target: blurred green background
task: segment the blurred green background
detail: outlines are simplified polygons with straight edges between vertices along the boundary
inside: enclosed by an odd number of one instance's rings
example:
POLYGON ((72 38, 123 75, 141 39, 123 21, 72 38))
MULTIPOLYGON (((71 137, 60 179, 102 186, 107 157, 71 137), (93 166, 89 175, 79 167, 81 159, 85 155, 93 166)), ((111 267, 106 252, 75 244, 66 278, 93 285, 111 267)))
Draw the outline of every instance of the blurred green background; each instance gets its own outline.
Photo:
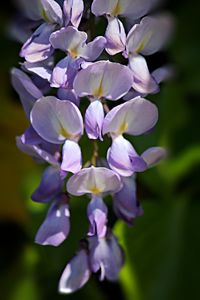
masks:
MULTIPOLYGON (((176 34, 167 54, 158 54, 151 58, 153 68, 165 62, 170 62, 176 66, 177 74, 173 80, 162 85, 160 94, 148 97, 159 106, 160 120, 154 133, 147 136, 134 138, 134 144, 139 152, 150 146, 159 145, 166 146, 170 151, 170 157, 158 167, 150 170, 138 176, 138 194, 144 208, 145 214, 135 222, 135 226, 131 228, 118 221, 114 226, 114 230, 125 249, 127 259, 118 283, 99 283, 97 276, 93 276, 89 283, 78 293, 68 296, 57 294, 57 284, 62 271, 68 260, 76 251, 78 244, 78 239, 84 236, 87 226, 85 211, 87 199, 74 199, 71 204, 72 221, 72 230, 69 238, 60 248, 42 247, 34 244, 34 236, 45 215, 46 205, 37 205, 31 202, 30 195, 39 182, 43 167, 37 165, 27 156, 19 152, 15 145, 15 136, 21 134, 28 125, 17 97, 11 88, 9 78, 9 71, 11 67, 17 65, 20 46, 7 38, 6 30, 14 12, 11 4, 8 0, 1 8, 0 15, 0 41, 1 45, 0 92, 1 105, 0 114, 0 130, 1 134, 0 145, 1 187, 0 216, 0 299, 7 300, 18 300, 83 299, 106 300, 110 299, 129 300, 182 300, 187 299, 200 300, 199 282, 200 278, 200 143, 199 135, 200 101, 200 40, 199 35, 200 5, 198 1, 172 0, 167 3, 167 8, 173 13, 176 19, 176 34)), ((111 201, 107 202, 111 209, 111 201)))

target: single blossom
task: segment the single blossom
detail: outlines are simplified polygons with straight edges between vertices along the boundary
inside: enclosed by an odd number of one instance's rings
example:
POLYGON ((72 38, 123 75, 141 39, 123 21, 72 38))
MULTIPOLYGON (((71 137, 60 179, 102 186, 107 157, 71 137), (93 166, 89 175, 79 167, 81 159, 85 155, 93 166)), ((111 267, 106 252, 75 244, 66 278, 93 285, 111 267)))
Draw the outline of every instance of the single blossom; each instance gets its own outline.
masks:
POLYGON ((49 41, 51 34, 58 28, 62 26, 63 22, 63 15, 62 10, 60 6, 56 1, 52 0, 41 0, 39 5, 41 18, 45 21, 41 24, 23 46, 21 50, 20 55, 22 57, 27 61, 31 63, 36 63, 34 62, 42 61, 48 58, 52 55, 54 50, 49 41))
POLYGON ((90 277, 92 272, 96 273, 96 272, 100 271, 100 280, 106 279, 112 281, 114 281, 118 279, 119 272, 122 267, 124 263, 124 254, 115 236, 109 231, 104 238, 89 237, 86 244, 82 245, 80 249, 77 253, 69 262, 65 268, 60 279, 59 286, 59 292, 64 294, 68 294, 77 291, 87 283, 90 277))
POLYGON ((38 100, 37 100, 31 112, 31 122, 33 127, 40 136, 45 140, 51 143, 60 144, 64 144, 63 149, 61 169, 65 171, 69 171, 74 173, 79 171, 81 167, 82 163, 80 147, 77 143, 79 139, 83 133, 83 122, 81 114, 79 110, 76 105, 69 101, 62 101, 54 97, 44 97, 38 100))
POLYGON ((118 279, 120 269, 122 268, 124 261, 124 257, 123 252, 117 241, 116 237, 110 232, 108 232, 107 236, 103 238, 97 238, 96 236, 89 238, 89 256, 92 272, 96 273, 96 272, 100 271, 100 280, 104 280, 105 278, 111 281, 114 281, 118 279))
POLYGON ((107 193, 116 192, 120 190, 122 186, 119 176, 111 170, 101 167, 95 167, 91 166, 93 167, 83 169, 69 179, 67 183, 67 191, 71 194, 76 196, 80 196, 85 194, 89 194, 92 199, 88 206, 88 217, 90 224, 88 236, 96 235, 99 237, 105 237, 107 230, 106 223, 107 225, 107 208, 103 202, 102 197, 102 193, 107 193))
POLYGON ((82 58, 88 61, 93 61, 98 58, 104 49, 105 48, 106 40, 104 37, 100 36, 96 38, 92 41, 88 43, 86 43, 87 39, 88 38, 86 33, 82 31, 79 31, 76 27, 70 26, 69 26, 65 28, 61 28, 60 30, 53 33, 52 34, 50 38, 50 41, 54 49, 59 49, 63 51, 68 53, 73 59, 82 58))
POLYGON ((136 136, 144 133, 148 131, 154 127, 157 121, 158 117, 158 112, 156 106, 147 100, 139 97, 131 100, 114 108, 106 115, 103 126, 103 134, 110 133, 113 139, 111 147, 108 149, 107 156, 108 163, 111 169, 112 169, 122 176, 127 177, 131 176, 136 172, 142 172, 147 169, 147 165, 144 159, 140 156, 137 153, 130 142, 125 139, 122 135, 125 133, 136 136))

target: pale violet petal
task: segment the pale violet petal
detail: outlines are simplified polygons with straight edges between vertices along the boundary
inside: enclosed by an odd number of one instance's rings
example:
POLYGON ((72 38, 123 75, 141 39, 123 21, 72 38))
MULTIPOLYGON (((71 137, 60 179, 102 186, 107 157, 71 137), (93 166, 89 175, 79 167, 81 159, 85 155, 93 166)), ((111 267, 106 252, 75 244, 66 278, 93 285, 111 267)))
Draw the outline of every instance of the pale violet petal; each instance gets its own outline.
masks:
POLYGON ((67 140, 65 143, 63 147, 62 154, 62 160, 61 169, 64 171, 73 172, 71 173, 76 173, 81 170, 82 164, 82 159, 81 150, 78 144, 79 143, 77 143, 73 141, 67 140))
POLYGON ((79 24, 80 24, 84 9, 84 4, 83 0, 65 0, 63 4, 63 9, 65 20, 65 27, 70 23, 74 26, 78 28, 79 24))
POLYGON ((148 16, 143 18, 140 23, 133 26, 129 33, 127 37, 127 53, 130 55, 138 53, 145 55, 150 55, 158 51, 165 46, 169 39, 171 35, 173 26, 173 22, 171 16, 167 15, 159 15, 150 17, 148 16))
POLYGON ((108 210, 101 197, 95 196, 93 196, 92 199, 89 204, 87 210, 88 218, 90 222, 90 226, 88 234, 88 236, 92 236, 96 235, 97 237, 101 238, 105 237, 107 230, 107 225, 106 227, 107 222, 107 218, 108 210))
POLYGON ((131 70, 127 67, 118 63, 114 63, 107 61, 99 61, 92 64, 78 73, 74 81, 74 89, 78 96, 82 97, 87 95, 92 96, 99 99, 103 97, 111 100, 115 100, 119 99, 125 95, 130 89, 132 85, 133 81, 133 76, 131 70))
POLYGON ((100 101, 96 100, 97 101, 92 102, 87 109, 85 115, 85 129, 89 138, 92 139, 98 139, 102 140, 102 129, 104 118, 104 111, 102 103, 100 101))
POLYGON ((78 140, 83 132, 83 122, 81 114, 79 110, 76 105, 69 101, 60 100, 52 96, 48 96, 37 100, 31 112, 31 122, 33 127, 40 136, 48 142, 57 144, 62 143, 67 139, 78 140))
POLYGON ((108 151, 107 156, 107 160, 110 167, 113 171, 117 172, 120 176, 127 177, 131 176, 132 175, 136 172, 142 172, 146 170, 147 169, 147 165, 143 158, 142 158, 138 155, 133 147, 130 142, 125 139, 121 136, 119 136, 113 140, 112 144, 108 151))
POLYGON ((49 41, 50 36, 54 30, 55 29, 55 25, 47 24, 41 24, 33 34, 27 41, 23 46, 20 52, 20 56, 26 59, 27 62, 34 63, 40 61, 46 60, 48 58, 53 54, 53 49, 49 41))
POLYGON ((74 58, 80 57, 82 52, 82 48, 85 43, 87 39, 87 35, 86 33, 82 31, 78 31, 78 29, 72 26, 69 26, 65 28, 61 28, 60 30, 53 33, 52 34, 50 38, 50 41, 52 45, 55 49, 59 49, 65 52, 67 52, 74 58))
POLYGON ((100 167, 95 167, 91 166, 93 167, 83 169, 69 179, 67 185, 67 189, 70 194, 78 196, 89 193, 90 194, 98 194, 106 192, 116 192, 122 188, 120 178, 115 172, 106 168, 100 167))
POLYGON ((97 16, 103 15, 105 14, 113 16, 123 15, 128 17, 131 16, 132 20, 135 20, 141 17, 147 13, 159 0, 107 0, 94 0, 92 6, 92 12, 97 16))
POLYGON ((19 69, 15 68, 14 67, 11 71, 11 78, 12 84, 15 90, 18 94, 20 98, 22 104, 28 118, 28 120, 30 116, 30 112, 36 100, 42 97, 42 93, 36 86, 30 78, 29 76, 19 69))
POLYGON ((156 165, 161 161, 167 157, 167 153, 166 149, 165 149, 161 147, 154 147, 147 149, 141 156, 145 161, 147 163, 148 167, 152 167, 156 165))
POLYGON ((153 77, 151 75, 148 68, 145 58, 140 55, 133 55, 129 60, 129 66, 132 71, 133 71, 134 81, 132 86, 134 90, 142 94, 156 93, 159 91, 159 87, 157 83, 153 77))
POLYGON ((140 135, 148 131, 154 127, 158 119, 158 109, 154 104, 147 100, 140 97, 138 97, 128 101, 127 102, 112 109, 106 116, 104 120, 103 129, 103 134, 110 133, 116 135, 120 135, 126 133, 132 135, 140 135))
POLYGON ((43 18, 46 22, 54 24, 58 24, 58 25, 62 26, 63 22, 63 17, 62 10, 60 6, 56 1, 52 0, 39 0, 41 1, 42 9, 41 14, 43 18))
POLYGON ((123 51, 124 51, 126 42, 126 35, 124 27, 122 22, 117 18, 108 18, 108 25, 106 30, 105 37, 107 41, 105 48, 109 55, 114 55, 123 51))

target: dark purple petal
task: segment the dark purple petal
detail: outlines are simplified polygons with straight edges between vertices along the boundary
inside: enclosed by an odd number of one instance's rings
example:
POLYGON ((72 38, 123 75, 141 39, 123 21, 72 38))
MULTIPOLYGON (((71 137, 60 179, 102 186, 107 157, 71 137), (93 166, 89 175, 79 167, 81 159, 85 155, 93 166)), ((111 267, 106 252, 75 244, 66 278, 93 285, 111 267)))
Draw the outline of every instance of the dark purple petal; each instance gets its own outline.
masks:
POLYGON ((87 210, 88 218, 90 222, 90 228, 88 234, 89 236, 93 236, 95 235, 101 238, 105 237, 107 230, 107 225, 106 227, 107 221, 107 215, 108 211, 106 206, 103 201, 101 197, 95 196, 93 196, 91 201, 88 206, 87 210))
POLYGON ((129 224, 132 224, 134 219, 139 216, 143 215, 143 211, 138 200, 137 201, 136 189, 136 185, 134 176, 130 177, 122 177, 121 179, 123 184, 123 188, 117 193, 114 194, 113 199, 113 205, 115 213, 117 217, 122 219, 129 224))
POLYGON ((80 104, 80 98, 78 97, 73 89, 65 89, 62 88, 58 89, 57 95, 60 100, 67 100, 72 102, 73 103, 77 106, 81 105, 80 104))
POLYGON ((58 167, 54 167, 50 166, 46 168, 44 172, 40 183, 39 186, 32 195, 32 200, 38 202, 43 202, 43 203, 51 201, 55 197, 62 192, 64 182, 61 177, 60 174, 60 168, 58 167))
POLYGON ((58 62, 53 71, 51 78, 51 86, 54 87, 59 88, 63 88, 72 89, 73 87, 73 85, 74 79, 80 67, 80 63, 78 61, 74 61, 70 56, 65 57, 65 58, 58 62))
POLYGON ((30 126, 24 133, 21 137, 21 140, 23 144, 32 145, 37 145, 43 142, 42 138, 39 136, 32 126, 30 126))
POLYGON ((69 219, 70 215, 67 197, 63 194, 59 196, 58 196, 54 202, 51 206, 48 212, 45 220, 39 229, 36 236, 35 241, 37 244, 44 245, 59 246, 67 237, 69 233, 70 229, 70 223, 69 219))
POLYGON ((89 279, 91 274, 89 265, 88 256, 85 250, 80 250, 71 260, 67 265, 60 279, 59 286, 59 292, 64 294, 68 294, 72 293, 76 291, 85 285, 89 279))
POLYGON ((19 137, 17 137, 16 140, 17 147, 23 152, 31 156, 39 162, 47 162, 55 166, 59 166, 58 159, 56 156, 56 153, 52 154, 51 155, 51 151, 50 151, 52 147, 53 146, 53 150, 55 151, 55 146, 56 145, 52 145, 48 143, 43 145, 34 145, 24 144, 23 141, 23 136, 19 137))
POLYGON ((11 72, 11 78, 12 84, 15 90, 19 95, 22 104, 28 118, 29 118, 30 114, 30 112, 36 100, 42 97, 43 96, 41 91, 37 88, 28 75, 27 75, 22 71, 16 68, 13 68, 11 72))

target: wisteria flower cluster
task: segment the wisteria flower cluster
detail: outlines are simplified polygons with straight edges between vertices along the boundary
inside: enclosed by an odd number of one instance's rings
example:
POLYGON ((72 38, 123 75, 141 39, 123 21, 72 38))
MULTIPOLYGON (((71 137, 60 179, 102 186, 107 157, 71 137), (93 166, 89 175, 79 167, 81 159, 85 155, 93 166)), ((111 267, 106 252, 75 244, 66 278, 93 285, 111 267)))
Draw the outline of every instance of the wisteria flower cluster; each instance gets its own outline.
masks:
POLYGON ((19 0, 25 14, 23 26, 18 28, 18 33, 23 44, 19 55, 23 60, 18 68, 12 68, 12 84, 19 96, 27 117, 31 126, 20 136, 16 138, 19 149, 33 157, 36 162, 48 163, 38 187, 32 195, 32 200, 41 203, 51 203, 48 213, 36 236, 36 243, 43 245, 59 246, 70 234, 70 195, 77 196, 88 195, 89 202, 87 210, 88 222, 88 231, 82 241, 76 254, 67 265, 60 279, 59 288, 60 293, 71 293, 81 288, 89 279, 92 273, 100 272, 100 279, 116 280, 124 261, 123 252, 116 238, 108 226, 108 210, 103 198, 110 193, 113 198, 113 206, 116 216, 131 225, 135 218, 142 215, 143 211, 136 195, 135 173, 147 170, 166 156, 166 150, 160 147, 152 147, 141 154, 137 153, 127 136, 137 136, 152 131, 158 120, 158 108, 144 97, 149 94, 159 93, 159 83, 169 76, 169 69, 161 67, 150 74, 145 57, 155 53, 164 47, 170 36, 172 25, 171 18, 166 14, 146 15, 159 1, 133 0, 96 0, 92 1, 74 0, 55 1, 51 0, 37 0, 33 1, 19 0), (94 147, 90 161, 82 161, 82 152, 79 143, 84 134, 88 137, 88 148, 94 147), (108 22, 104 35, 95 37, 95 27, 101 18, 108 22), (106 158, 100 157, 98 149, 104 142, 106 136, 110 138, 110 146, 106 158), (123 64, 115 61, 119 58, 123 64))

